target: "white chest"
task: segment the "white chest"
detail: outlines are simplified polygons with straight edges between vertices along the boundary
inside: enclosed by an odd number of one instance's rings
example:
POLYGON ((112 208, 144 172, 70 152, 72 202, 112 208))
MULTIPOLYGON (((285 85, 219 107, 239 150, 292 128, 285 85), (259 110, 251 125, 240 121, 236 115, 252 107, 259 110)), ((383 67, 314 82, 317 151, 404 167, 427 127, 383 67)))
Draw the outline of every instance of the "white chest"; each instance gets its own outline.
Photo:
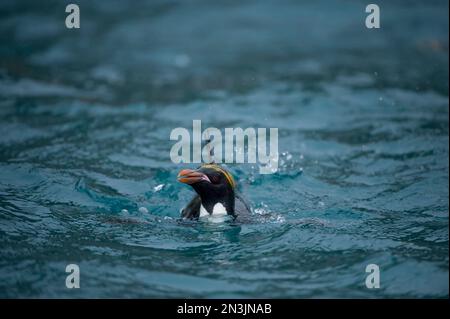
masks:
POLYGON ((201 204, 200 211, 200 217, 202 217, 217 218, 222 219, 228 215, 226 208, 224 207, 222 203, 216 203, 213 208, 212 214, 209 214, 207 210, 201 204))

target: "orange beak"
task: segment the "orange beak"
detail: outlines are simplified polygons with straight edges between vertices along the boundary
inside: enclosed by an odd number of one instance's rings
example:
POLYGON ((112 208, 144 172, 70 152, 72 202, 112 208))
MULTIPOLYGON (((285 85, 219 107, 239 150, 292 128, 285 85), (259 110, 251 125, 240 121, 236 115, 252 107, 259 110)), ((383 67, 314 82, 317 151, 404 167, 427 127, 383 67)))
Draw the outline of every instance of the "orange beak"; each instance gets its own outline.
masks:
POLYGON ((201 181, 205 181, 210 182, 209 178, 204 174, 195 170, 185 169, 180 171, 177 177, 178 181, 190 185, 201 181))

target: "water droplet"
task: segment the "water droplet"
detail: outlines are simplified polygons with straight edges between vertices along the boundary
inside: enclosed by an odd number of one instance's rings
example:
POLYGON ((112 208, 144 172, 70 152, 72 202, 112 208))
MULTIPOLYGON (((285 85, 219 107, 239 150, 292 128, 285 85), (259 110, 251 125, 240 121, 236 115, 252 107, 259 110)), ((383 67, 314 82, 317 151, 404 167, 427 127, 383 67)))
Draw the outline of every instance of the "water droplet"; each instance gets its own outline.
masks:
POLYGON ((148 209, 144 207, 140 207, 139 210, 139 212, 143 214, 147 214, 149 212, 148 209))

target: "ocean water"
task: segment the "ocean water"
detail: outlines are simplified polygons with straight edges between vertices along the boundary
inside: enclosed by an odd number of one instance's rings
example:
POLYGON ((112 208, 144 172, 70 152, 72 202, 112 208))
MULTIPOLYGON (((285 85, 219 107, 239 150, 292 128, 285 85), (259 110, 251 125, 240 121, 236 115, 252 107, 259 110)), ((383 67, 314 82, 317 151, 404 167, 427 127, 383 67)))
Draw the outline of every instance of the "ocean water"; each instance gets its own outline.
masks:
POLYGON ((120 1, 77 1, 81 11, 81 29, 65 29, 65 1, 0 1, 0 298, 108 298, 112 297, 177 298, 396 298, 449 297, 449 161, 448 1, 379 1, 382 28, 368 30, 364 25, 366 3, 355 1, 203 1, 149 1, 130 4, 120 1), (178 171, 196 164, 173 164, 170 159, 170 131, 179 126, 190 130, 194 119, 202 120, 203 127, 276 127, 279 131, 279 171, 275 174, 259 175, 258 164, 233 164, 227 165, 253 209, 253 222, 247 224, 180 221, 179 212, 194 194, 189 187, 175 181, 178 171), (365 284, 367 264, 377 264, 380 269, 380 289, 368 289, 365 284), (80 269, 80 289, 66 289, 66 265, 77 264, 80 269))

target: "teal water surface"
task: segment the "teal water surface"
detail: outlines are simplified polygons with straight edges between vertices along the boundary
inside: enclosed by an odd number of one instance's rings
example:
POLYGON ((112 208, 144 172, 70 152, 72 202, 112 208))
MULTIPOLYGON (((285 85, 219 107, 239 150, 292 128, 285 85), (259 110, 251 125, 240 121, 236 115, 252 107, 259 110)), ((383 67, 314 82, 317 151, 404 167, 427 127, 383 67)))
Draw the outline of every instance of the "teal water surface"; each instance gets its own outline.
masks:
POLYGON ((449 297, 448 214, 449 210, 448 51, 448 1, 380 1, 382 29, 368 30, 364 25, 366 3, 354 1, 152 1, 127 3, 120 1, 78 1, 81 12, 81 29, 65 29, 65 1, 0 1, 0 297, 13 298, 145 297, 152 298, 248 298, 350 298, 449 297), (171 163, 169 152, 174 142, 169 140, 171 130, 177 127, 191 128, 193 119, 200 119, 205 127, 277 127, 279 131, 279 172, 262 176, 255 164, 227 165, 253 208, 254 222, 246 224, 179 221, 179 211, 193 195, 190 188, 175 181, 178 170, 196 165, 171 163), (381 272, 381 288, 368 290, 365 284, 367 264, 378 264, 381 272), (66 289, 66 265, 73 263, 80 266, 81 289, 66 289))

